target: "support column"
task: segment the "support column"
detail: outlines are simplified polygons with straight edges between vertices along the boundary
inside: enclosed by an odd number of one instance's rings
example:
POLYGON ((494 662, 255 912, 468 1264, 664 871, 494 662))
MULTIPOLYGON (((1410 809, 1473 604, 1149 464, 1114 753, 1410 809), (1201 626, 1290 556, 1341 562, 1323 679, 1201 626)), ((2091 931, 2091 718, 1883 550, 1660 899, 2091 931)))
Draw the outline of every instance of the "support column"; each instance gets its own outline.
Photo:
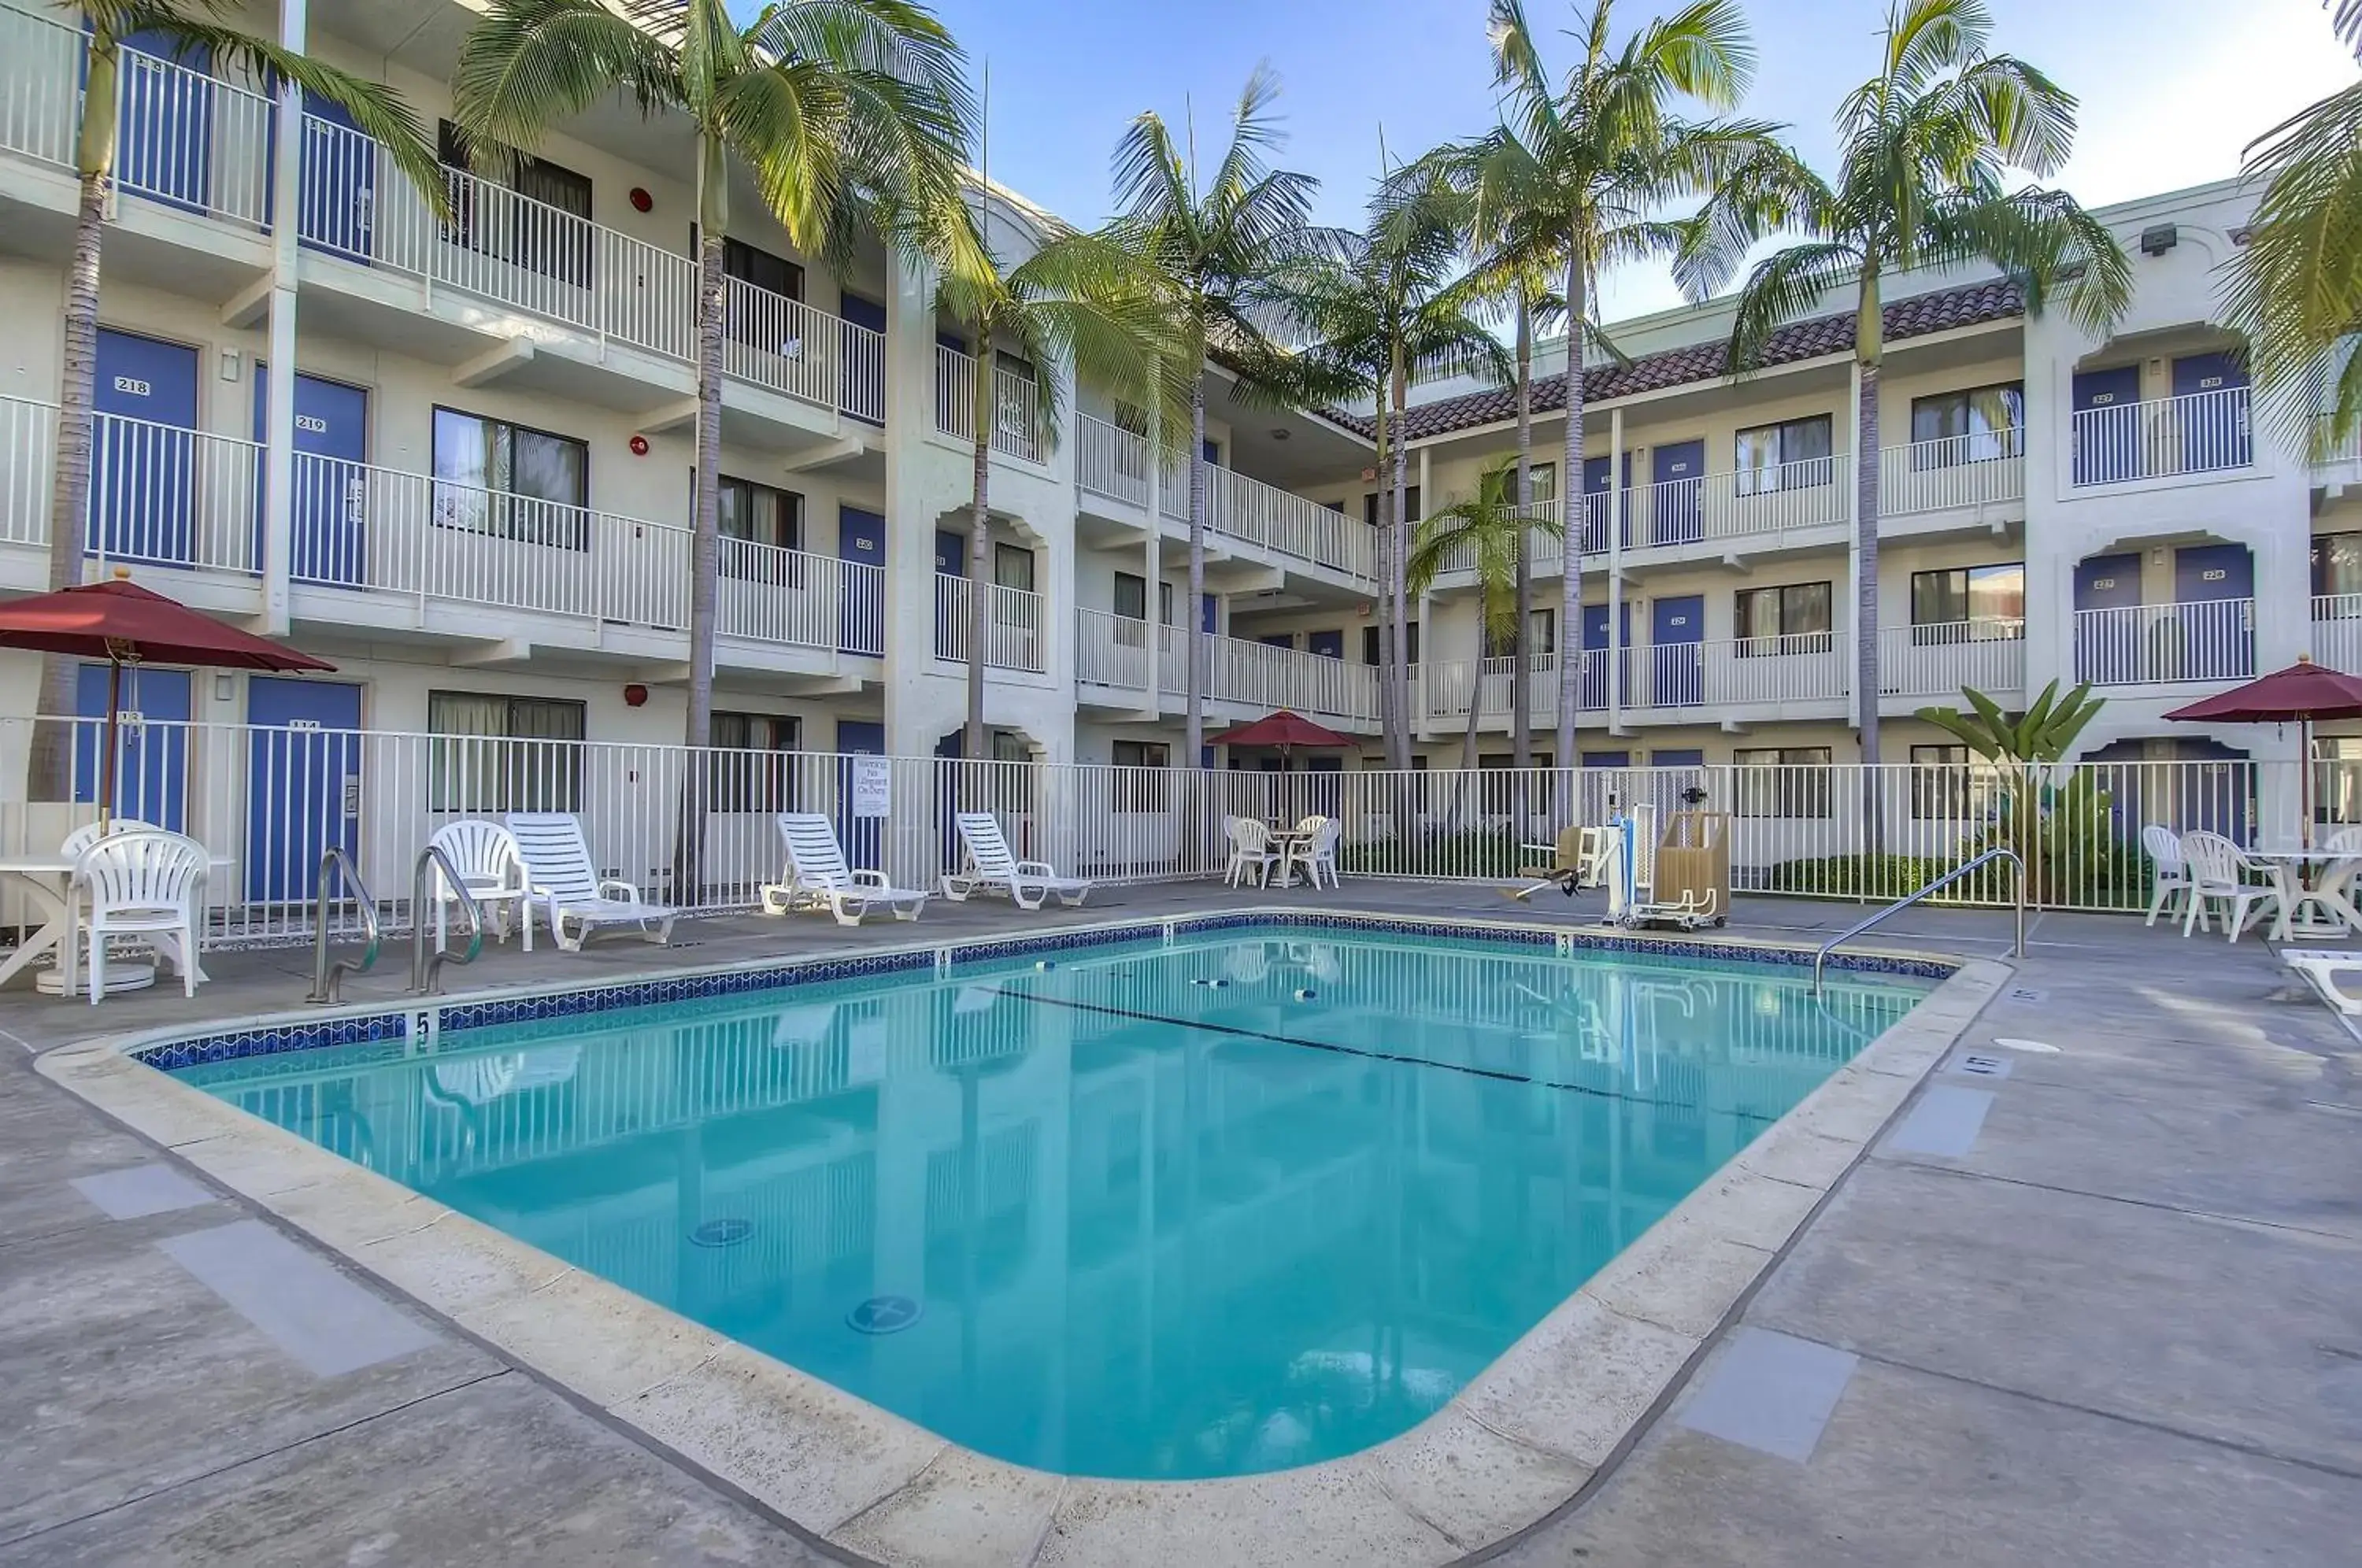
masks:
MULTIPOLYGON (((1414 743, 1425 736, 1424 714, 1429 706, 1419 669, 1426 655, 1433 650, 1436 627, 1431 624, 1432 602, 1430 595, 1422 592, 1414 606, 1407 607, 1407 619, 1419 626, 1421 659, 1408 660, 1406 649, 1405 720, 1407 736, 1414 743)), ((1435 504, 1431 490, 1430 449, 1422 446, 1416 455, 1421 516, 1435 504)), ((1477 660, 1472 663, 1471 703, 1479 702, 1482 692, 1481 670, 1482 634, 1480 629, 1477 660)), ((1410 552, 1408 541, 1404 541, 1403 560, 1406 565, 1410 552)), ((1416 537, 1418 518, 1412 518, 1412 536, 1416 537)), ((1481 732, 1484 725, 1480 714, 1478 727, 1481 732)))
MULTIPOLYGON (((1145 584, 1144 594, 1146 687, 1142 705, 1142 715, 1153 722, 1162 720, 1161 647, 1163 639, 1160 606, 1163 596, 1162 560, 1162 485, 1164 463, 1161 447, 1161 396, 1152 395, 1148 401, 1146 447, 1146 534, 1143 549, 1145 584)), ((1187 759, 1193 767, 1196 759, 1187 759)))
MULTIPOLYGON (((280 83, 273 131, 274 164, 271 200, 273 261, 269 307, 265 448, 264 514, 261 527, 262 630, 281 636, 289 630, 294 474, 293 451, 303 107, 302 90, 290 80, 280 83)), ((308 0, 281 0, 279 43, 299 53, 306 48, 308 0)))
MULTIPOLYGON (((1622 603, 1623 585, 1622 544, 1628 479, 1622 456, 1624 439, 1623 407, 1611 408, 1609 465, 1611 502, 1607 525, 1608 570, 1608 595, 1606 608, 1606 632, 1608 653, 1607 694, 1607 730, 1611 735, 1622 732, 1626 674, 1622 603)), ((1560 767, 1575 766, 1574 759, 1560 758, 1560 767)), ((1581 628, 1574 629, 1579 643, 1581 628)))
POLYGON ((1849 370, 1849 395, 1851 447, 1856 481, 1846 486, 1847 501, 1849 580, 1849 634, 1839 645, 1849 657, 1846 662, 1846 679, 1851 698, 1847 709, 1852 714, 1859 745, 1861 726, 1867 722, 1865 702, 1876 702, 1877 694, 1859 691, 1860 652, 1859 642, 1863 631, 1860 620, 1862 560, 1860 545, 1860 466, 1865 460, 1860 416, 1861 366, 1856 358, 1849 370))

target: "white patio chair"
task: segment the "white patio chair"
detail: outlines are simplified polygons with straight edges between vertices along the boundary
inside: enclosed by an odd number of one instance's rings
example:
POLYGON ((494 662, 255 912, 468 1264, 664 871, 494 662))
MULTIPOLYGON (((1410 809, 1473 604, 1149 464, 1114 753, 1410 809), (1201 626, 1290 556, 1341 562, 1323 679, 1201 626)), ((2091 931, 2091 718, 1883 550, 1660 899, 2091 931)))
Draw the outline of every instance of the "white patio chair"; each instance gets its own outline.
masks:
POLYGON ((2163 825, 2150 824, 2143 828, 2140 841, 2152 864, 2155 881, 2146 923, 2153 927, 2161 911, 2168 911, 2189 896, 2191 884, 2180 838, 2163 825))
POLYGON ((872 906, 887 906, 898 920, 918 920, 929 895, 925 890, 896 889, 881 870, 850 868, 829 817, 819 813, 784 812, 776 818, 789 861, 783 881, 760 888, 761 906, 766 914, 783 915, 801 907, 826 907, 841 925, 858 926, 872 906))
POLYGON ((2341 972, 2362 972, 2362 950, 2331 950, 2288 947, 2281 951, 2282 961, 2293 971, 2305 979, 2322 999, 2340 1012, 2350 1017, 2362 1017, 2362 995, 2346 989, 2332 977, 2341 972))
POLYGON ((1312 817, 1298 824, 1297 836, 1291 840, 1282 872, 1282 883, 1289 882, 1300 869, 1308 884, 1316 889, 1321 886, 1321 873, 1325 868, 1330 887, 1340 885, 1335 858, 1342 823, 1330 817, 1312 817))
POLYGON ((2183 921, 2185 936, 2207 920, 2210 905, 2222 905, 2229 942, 2235 943, 2246 929, 2267 913, 2287 908, 2289 896, 2284 867, 2277 864, 2252 859, 2229 839, 2209 832, 2194 832, 2181 836, 2180 845, 2190 878, 2189 907, 2183 921))
POLYGON ((505 821, 525 867, 529 892, 524 917, 529 928, 535 901, 540 903, 561 949, 579 952, 594 928, 607 924, 635 924, 646 941, 667 944, 678 910, 645 901, 635 885, 620 879, 600 878, 594 870, 579 819, 570 813, 513 812, 505 821))
MULTIPOLYGON (((448 823, 429 837, 429 846, 441 849, 456 868, 464 886, 493 924, 497 939, 504 943, 526 911, 530 897, 525 863, 513 834, 498 823, 472 819, 448 823)), ((458 899, 438 867, 435 879, 436 941, 438 951, 445 945, 447 911, 458 899)), ((532 951, 531 919, 523 918, 522 946, 526 953, 532 951)))
POLYGON ((195 948, 199 903, 209 864, 206 850, 193 839, 158 828, 139 828, 97 837, 77 857, 72 880, 88 902, 83 917, 89 933, 88 994, 94 1006, 105 996, 105 939, 116 933, 146 938, 182 977, 185 995, 193 998, 197 977, 195 948))
POLYGON ((1251 817, 1234 816, 1225 819, 1225 830, 1231 844, 1225 876, 1226 886, 1240 888, 1251 874, 1257 887, 1268 887, 1273 871, 1282 864, 1282 856, 1272 847, 1269 829, 1264 823, 1251 817))
POLYGON ((117 816, 105 823, 93 823, 75 829, 63 839, 60 853, 64 859, 74 860, 102 837, 130 831, 163 831, 154 824, 138 819, 117 816))
POLYGON ((1009 846, 998 819, 988 812, 956 812, 955 826, 966 854, 967 868, 961 873, 945 873, 941 880, 944 897, 961 902, 978 890, 1004 892, 1021 908, 1038 911, 1053 894, 1070 908, 1083 905, 1093 885, 1081 878, 1062 877, 1045 861, 1017 861, 1009 846))

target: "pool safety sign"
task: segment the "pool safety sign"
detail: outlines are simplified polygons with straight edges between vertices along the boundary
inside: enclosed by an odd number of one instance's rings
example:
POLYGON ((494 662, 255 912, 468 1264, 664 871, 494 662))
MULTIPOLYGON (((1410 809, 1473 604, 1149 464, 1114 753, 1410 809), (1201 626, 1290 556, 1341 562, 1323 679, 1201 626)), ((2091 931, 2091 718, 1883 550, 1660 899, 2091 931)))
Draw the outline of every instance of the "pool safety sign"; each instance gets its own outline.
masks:
POLYGON ((855 756, 851 759, 850 792, 853 816, 859 818, 885 818, 890 814, 890 759, 880 756, 855 756))

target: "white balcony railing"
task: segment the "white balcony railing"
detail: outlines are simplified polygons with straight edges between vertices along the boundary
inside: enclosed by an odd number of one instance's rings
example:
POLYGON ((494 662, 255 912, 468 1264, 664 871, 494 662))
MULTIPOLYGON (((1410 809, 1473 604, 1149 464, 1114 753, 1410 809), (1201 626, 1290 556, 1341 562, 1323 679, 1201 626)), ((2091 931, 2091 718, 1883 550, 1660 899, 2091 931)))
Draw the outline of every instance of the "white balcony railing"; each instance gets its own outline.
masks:
MULTIPOLYGON (((1186 641, 1193 649, 1201 671, 1201 690, 1209 701, 1235 703, 1256 709, 1286 708, 1330 720, 1374 723, 1378 716, 1374 669, 1321 654, 1205 634, 1186 639, 1177 627, 1157 627, 1157 684, 1161 697, 1173 700, 1187 693, 1186 641)), ((1149 624, 1094 609, 1076 612, 1076 672, 1078 683, 1147 698, 1149 624)))
POLYGON ((2072 413, 2072 483, 2080 488, 2133 480, 2245 469, 2255 463, 2248 387, 2237 386, 2143 402, 2081 410, 2072 413))
POLYGON ((259 541, 255 521, 262 475, 262 448, 255 442, 100 413, 94 417, 92 476, 85 547, 96 563, 130 562, 209 569, 251 575, 259 570, 259 541))
POLYGON ((57 411, 56 405, 0 395, 0 544, 40 546, 48 543, 56 448, 57 411))
POLYGON ((1685 645, 1669 644, 1634 648, 1628 654, 1626 700, 1631 707, 1646 709, 1842 703, 1849 689, 1847 639, 1831 632, 1685 645))
POLYGON ((2025 437, 2023 430, 2007 429, 1882 447, 1879 482, 1881 517, 1900 516, 1956 510, 1976 512, 2024 500, 2025 491, 2025 437))
POLYGON ((2253 599, 2237 599, 2084 610, 2073 613, 2076 679, 2102 686, 2222 681, 2248 679, 2256 673, 2253 599))
POLYGON ((0 6, 0 149, 69 171, 73 167, 81 94, 83 37, 74 27, 9 6, 0 6))
MULTIPOLYGON (((1465 723, 1473 700, 1480 720, 1506 720, 1514 711, 1516 656, 1471 660, 1434 661, 1422 665, 1421 709, 1433 723, 1465 723)), ((1533 723, 1547 724, 1556 715, 1559 695, 1559 657, 1553 654, 1531 656, 1529 716, 1533 723)), ((1607 654, 1602 649, 1581 654, 1573 673, 1577 679, 1601 681, 1597 703, 1585 706, 1605 707, 1607 654)))
POLYGON ((1989 619, 1937 624, 1881 627, 1879 682, 1882 695, 1956 700, 1963 687, 1990 694, 2024 692, 2025 659, 2023 621, 1989 619))
MULTIPOLYGON (((1043 599, 1035 592, 987 583, 984 657, 988 668, 1040 672, 1044 669, 1043 599)), ((935 576, 933 647, 937 657, 964 663, 969 656, 972 582, 965 578, 938 572, 935 576)))
MULTIPOLYGON (((991 448, 1003 455, 1032 462, 1043 460, 1037 432, 1037 391, 1032 378, 996 364, 994 370, 995 415, 990 438, 991 448)), ((975 440, 976 361, 971 356, 939 344, 936 349, 935 410, 937 429, 966 443, 975 440)))
POLYGON ((1076 471, 1078 489, 1139 506, 1147 504, 1151 463, 1147 439, 1113 423, 1087 414, 1076 415, 1076 471))
POLYGON ((1076 679, 1080 684, 1137 694, 1144 701, 1149 684, 1150 624, 1144 621, 1094 609, 1076 609, 1076 679))
POLYGON ((2362 670, 2362 594, 2318 595, 2312 600, 2312 654, 2316 661, 2333 668, 2348 672, 2362 670))

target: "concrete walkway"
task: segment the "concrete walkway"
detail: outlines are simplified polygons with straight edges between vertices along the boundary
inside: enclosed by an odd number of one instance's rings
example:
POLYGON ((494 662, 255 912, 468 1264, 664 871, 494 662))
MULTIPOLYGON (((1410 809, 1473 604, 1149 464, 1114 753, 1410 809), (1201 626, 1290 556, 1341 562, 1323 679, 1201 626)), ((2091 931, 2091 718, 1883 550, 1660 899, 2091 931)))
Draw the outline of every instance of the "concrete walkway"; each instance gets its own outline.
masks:
MULTIPOLYGON (((2264 948, 2189 941, 2118 919, 2039 919, 2018 994, 1992 1007, 1969 1037, 2030 1036, 2058 1044, 2056 1055, 1995 1048, 1936 1074, 1628 1449, 1562 1513, 1496 1553, 1516 1563, 2318 1562, 2350 1560, 2362 1493, 2362 1053, 2326 1010, 2291 992, 2264 948)), ((0 1563, 790 1563, 823 1560, 785 1525, 266 1221, 31 1073, 26 1050, 0 1048, 0 1379, 9 1390, 10 1464, 0 1472, 0 1563), (286 1247, 281 1292, 334 1304, 351 1331, 307 1358, 199 1279, 215 1251, 286 1247)), ((624 940, 577 955, 495 952, 451 988, 1009 930, 1006 905, 934 907, 922 924, 843 931, 822 920, 697 922, 672 955, 624 940)), ((0 1032, 28 1049, 195 1015, 175 990, 89 1007, 13 993, 0 1007, 0 1032)), ((215 1017, 293 1005, 309 977, 307 954, 219 954, 194 1012, 215 1017)), ((1892 940, 1992 956, 2007 943, 2002 916, 1911 911, 1892 940)), ((1499 916, 1512 909, 1489 889, 1355 886, 1322 903, 1499 916)), ((1762 900, 1741 904, 1739 933, 1806 940, 1856 919, 1857 907, 1762 900)), ((1265 900, 1197 889, 1117 889, 1047 922, 1265 900)), ((385 972, 354 983, 352 998, 399 995, 403 957, 389 948, 385 972)), ((1531 914, 1569 920, 1589 911, 1550 896, 1531 914)))

